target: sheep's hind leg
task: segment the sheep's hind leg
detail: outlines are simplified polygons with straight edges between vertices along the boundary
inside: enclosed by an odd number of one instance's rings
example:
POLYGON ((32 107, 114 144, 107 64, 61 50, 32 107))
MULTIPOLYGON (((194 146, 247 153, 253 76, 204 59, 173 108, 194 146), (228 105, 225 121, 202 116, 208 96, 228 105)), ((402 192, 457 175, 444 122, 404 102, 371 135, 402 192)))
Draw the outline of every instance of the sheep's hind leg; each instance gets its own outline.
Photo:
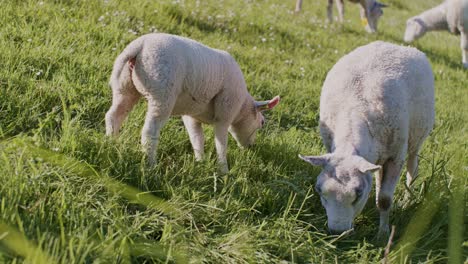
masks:
POLYGON ((113 100, 111 108, 108 111, 105 116, 106 130, 106 135, 118 136, 122 123, 128 115, 131 110, 138 101, 141 96, 138 92, 134 87, 130 87, 123 91, 113 91, 113 100))
POLYGON ((461 32, 461 37, 460 35, 461 41, 462 57, 462 61, 464 68, 468 68, 468 34, 465 32, 461 32))
POLYGON ((193 148, 196 160, 199 161, 203 159, 204 153, 204 136, 202 127, 201 123, 192 117, 191 116, 183 115, 182 119, 189 135, 190 140, 193 148))
POLYGON ((141 143, 144 151, 147 156, 147 160, 149 165, 155 165, 156 161, 156 154, 157 146, 159 142, 160 132, 162 128, 169 118, 170 116, 170 112, 164 111, 164 112, 157 106, 153 102, 149 101, 148 104, 148 110, 146 115, 145 122, 142 132, 141 143))

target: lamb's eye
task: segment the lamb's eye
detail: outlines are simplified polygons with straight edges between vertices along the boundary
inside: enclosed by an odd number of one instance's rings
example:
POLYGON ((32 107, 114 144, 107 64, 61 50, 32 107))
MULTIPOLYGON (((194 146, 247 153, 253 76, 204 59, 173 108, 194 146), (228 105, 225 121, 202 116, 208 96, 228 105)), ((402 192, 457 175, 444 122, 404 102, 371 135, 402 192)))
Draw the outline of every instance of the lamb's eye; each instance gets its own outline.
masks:
POLYGON ((362 189, 358 188, 357 190, 356 188, 355 194, 356 192, 356 197, 354 201, 353 200, 353 205, 354 205, 359 201, 361 197, 363 192, 362 189))
POLYGON ((315 187, 314 188, 317 193, 321 195, 322 191, 320 187, 320 186, 315 185, 315 187))

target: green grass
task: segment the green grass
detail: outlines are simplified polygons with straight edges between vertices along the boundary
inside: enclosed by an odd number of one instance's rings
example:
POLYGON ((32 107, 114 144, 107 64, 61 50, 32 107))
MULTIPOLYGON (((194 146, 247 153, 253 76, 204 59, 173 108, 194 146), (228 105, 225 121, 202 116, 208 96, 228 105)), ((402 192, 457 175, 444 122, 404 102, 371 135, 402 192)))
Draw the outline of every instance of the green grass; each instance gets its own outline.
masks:
MULTIPOLYGON (((198 1, 160 1, 146 0, 124 1, 31 1, 0 1, 0 178, 0 263, 158 263, 163 262, 254 263, 378 263, 384 258, 384 248, 372 240, 378 229, 378 214, 371 196, 365 210, 356 220, 356 233, 345 237, 327 235, 325 213, 313 188, 319 170, 299 160, 297 154, 317 154, 325 152, 318 131, 318 110, 321 85, 328 71, 339 58, 359 46, 378 39, 401 44, 406 19, 440 2, 391 0, 380 23, 380 34, 368 35, 360 25, 357 6, 347 3, 346 23, 329 25, 325 21, 325 0, 305 1, 302 14, 293 15, 294 1, 269 0, 259 1, 216 0, 198 1), (229 142, 228 158, 231 168, 229 175, 217 174, 212 128, 206 125, 208 159, 195 163, 188 137, 179 118, 173 118, 163 129, 158 155, 159 165, 153 168, 145 167, 138 138, 144 120, 145 102, 141 101, 128 118, 118 141, 104 136, 104 115, 111 103, 111 92, 107 85, 114 59, 127 44, 138 36, 152 31, 165 32, 189 37, 216 48, 228 50, 240 64, 251 92, 257 99, 267 99, 279 94, 283 101, 274 111, 267 113, 267 127, 260 132, 256 147, 247 150, 239 149, 231 138, 229 142)), ((398 185, 391 222, 397 228, 388 261, 414 263, 460 263, 467 260, 468 244, 466 199, 468 164, 468 71, 462 69, 458 37, 441 32, 430 33, 414 44, 429 56, 436 78, 436 126, 421 152, 420 175, 415 184, 413 199, 403 200, 403 184, 398 185)))

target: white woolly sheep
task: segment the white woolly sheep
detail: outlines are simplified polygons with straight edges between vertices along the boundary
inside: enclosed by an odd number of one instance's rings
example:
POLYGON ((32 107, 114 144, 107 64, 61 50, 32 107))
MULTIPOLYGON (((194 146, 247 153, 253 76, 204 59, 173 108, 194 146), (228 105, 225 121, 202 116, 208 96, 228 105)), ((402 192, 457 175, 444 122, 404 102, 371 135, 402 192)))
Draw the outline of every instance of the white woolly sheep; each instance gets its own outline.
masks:
MULTIPOLYGON (((359 3, 360 9, 360 14, 361 20, 367 32, 371 33, 375 33, 377 30, 378 19, 382 16, 383 12, 382 8, 386 7, 386 5, 374 0, 348 0, 354 3, 359 3)), ((338 11, 338 19, 342 24, 344 20, 344 0, 336 0, 336 3, 338 11)), ((333 19, 332 12, 333 0, 328 0, 327 12, 327 16, 330 23, 332 23, 333 19)))
POLYGON ((326 210, 330 232, 341 232, 352 228, 354 219, 361 211, 365 205, 372 187, 372 172, 377 172, 376 183, 376 203, 380 213, 379 237, 389 232, 389 214, 394 193, 405 159, 408 153, 406 185, 410 185, 417 175, 418 153, 425 139, 432 129, 434 122, 434 79, 431 67, 425 55, 416 49, 392 44, 381 41, 377 41, 356 49, 339 60, 329 72, 323 85, 320 101, 320 132, 328 154, 320 156, 299 156, 304 160, 323 169, 317 179, 316 189, 326 210))
POLYGON ((406 25, 406 29, 404 37, 405 42, 409 43, 423 36, 427 31, 442 30, 447 30, 454 34, 460 34, 462 54, 462 62, 464 67, 468 69, 468 0, 446 0, 441 4, 418 15, 407 20, 406 25))
POLYGON ((226 156, 227 142, 227 135, 229 130, 240 146, 248 146, 254 143, 256 131, 263 126, 264 120, 261 110, 272 109, 279 101, 279 96, 269 101, 256 102, 248 92, 241 70, 230 54, 224 51, 210 48, 195 41, 187 38, 166 34, 149 34, 138 38, 128 45, 115 61, 110 81, 113 94, 112 106, 106 114, 106 134, 117 136, 123 121, 142 95, 148 102, 148 106, 145 123, 142 132, 141 142, 147 155, 150 165, 155 163, 155 154, 161 129, 171 115, 181 115, 195 153, 196 160, 202 159, 204 154, 204 137, 201 123, 213 124, 214 128, 216 149, 221 172, 227 172, 228 168, 226 156))

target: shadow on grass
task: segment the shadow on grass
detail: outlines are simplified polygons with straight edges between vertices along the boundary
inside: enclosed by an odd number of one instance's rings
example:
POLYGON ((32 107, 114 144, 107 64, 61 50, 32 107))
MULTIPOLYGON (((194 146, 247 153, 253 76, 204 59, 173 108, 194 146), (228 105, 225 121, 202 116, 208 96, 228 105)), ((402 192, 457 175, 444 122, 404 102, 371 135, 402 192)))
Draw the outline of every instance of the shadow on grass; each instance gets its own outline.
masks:
POLYGON ((455 70, 463 69, 462 68, 461 59, 460 57, 460 61, 455 62, 445 53, 440 53, 434 50, 429 49, 424 47, 420 45, 415 46, 427 55, 427 57, 442 64, 446 65, 451 68, 455 70))

